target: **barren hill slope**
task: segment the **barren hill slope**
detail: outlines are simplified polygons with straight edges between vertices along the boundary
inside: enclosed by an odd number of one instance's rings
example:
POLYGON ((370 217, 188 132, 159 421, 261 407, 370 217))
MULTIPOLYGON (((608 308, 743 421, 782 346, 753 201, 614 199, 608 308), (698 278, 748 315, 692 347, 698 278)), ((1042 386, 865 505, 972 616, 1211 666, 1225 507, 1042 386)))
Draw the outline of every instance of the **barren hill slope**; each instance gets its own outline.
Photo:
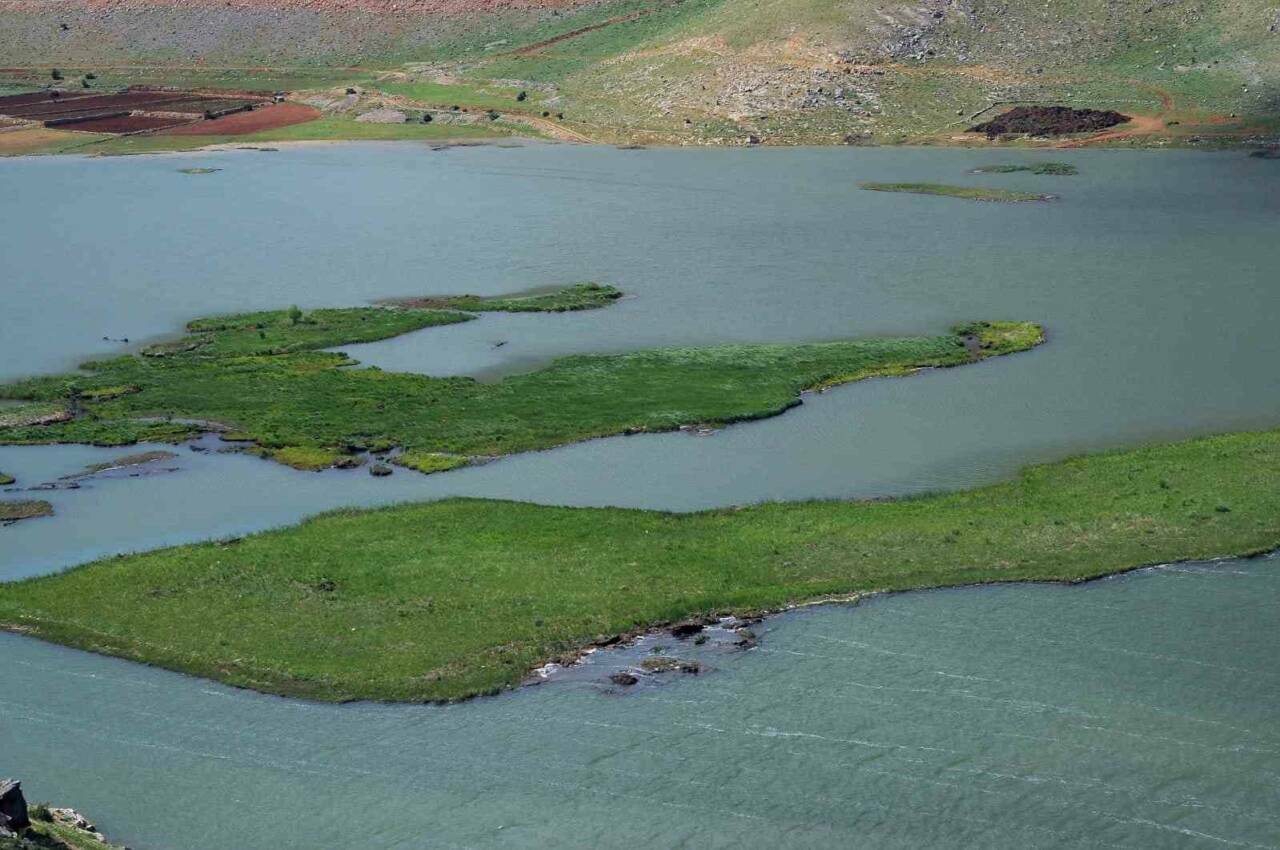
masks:
POLYGON ((30 68, 156 65, 187 69, 195 67, 346 68, 364 86, 411 98, 460 82, 529 90, 539 104, 599 138, 722 141, 886 141, 946 135, 965 129, 977 113, 1008 103, 1054 103, 1112 109, 1147 117, 1144 126, 1188 134, 1212 130, 1257 138, 1273 132, 1280 107, 1280 6, 1266 0, 588 0, 0 0, 0 64, 30 68))

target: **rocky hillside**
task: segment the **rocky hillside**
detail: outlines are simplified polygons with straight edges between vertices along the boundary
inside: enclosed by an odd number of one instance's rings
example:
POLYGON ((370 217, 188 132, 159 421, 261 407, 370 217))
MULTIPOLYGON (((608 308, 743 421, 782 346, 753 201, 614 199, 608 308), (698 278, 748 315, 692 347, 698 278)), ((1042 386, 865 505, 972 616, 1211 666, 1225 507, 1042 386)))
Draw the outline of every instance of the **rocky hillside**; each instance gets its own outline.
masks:
POLYGON ((179 72, 253 68, 279 75, 333 68, 321 87, 351 84, 416 100, 446 102, 477 90, 527 91, 528 101, 511 107, 559 114, 585 136, 604 140, 817 142, 945 139, 1010 104, 1057 104, 1115 110, 1143 118, 1141 133, 1191 141, 1213 135, 1258 141, 1274 136, 1280 105, 1280 5, 1268 0, 567 0, 0 0, 0 57, 32 74, 54 65, 124 74, 143 63, 179 72))

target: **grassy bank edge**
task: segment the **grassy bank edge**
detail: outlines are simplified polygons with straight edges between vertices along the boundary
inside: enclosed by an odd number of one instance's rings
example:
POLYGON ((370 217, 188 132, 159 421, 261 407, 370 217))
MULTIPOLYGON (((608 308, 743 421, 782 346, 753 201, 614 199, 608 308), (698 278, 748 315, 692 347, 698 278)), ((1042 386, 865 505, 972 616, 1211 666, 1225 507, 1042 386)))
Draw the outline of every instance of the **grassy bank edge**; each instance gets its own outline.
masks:
MULTIPOLYGON (((967 491, 864 502, 776 503, 682 514, 615 508, 560 508, 494 500, 463 499, 321 514, 298 525, 232 541, 195 544, 95 562, 58 575, 0 586, 0 629, 280 695, 321 700, 452 701, 512 687, 543 662, 575 657, 583 648, 683 620, 731 613, 755 616, 817 601, 926 589, 1029 581, 1077 583, 1155 565, 1262 554, 1280 547, 1280 491, 1274 479, 1280 456, 1280 430, 1227 435, 1098 454, 1027 467, 1014 480, 967 491), (373 649, 358 650, 367 665, 337 676, 296 676, 284 649, 249 661, 192 652, 175 641, 162 645, 132 632, 128 616, 111 628, 98 628, 92 609, 76 610, 76 600, 94 599, 94 582, 113 587, 138 584, 141 595, 173 578, 155 567, 169 560, 197 585, 218 579, 235 584, 234 570, 247 566, 255 584, 273 577, 244 552, 259 549, 266 563, 280 563, 291 539, 307 551, 330 548, 326 533, 351 543, 338 559, 358 556, 378 535, 359 540, 360 527, 419 532, 424 525, 441 533, 404 552, 377 581, 393 581, 405 561, 430 557, 429 549, 443 550, 446 558, 419 569, 432 569, 461 553, 474 561, 447 578, 473 582, 494 559, 499 575, 514 565, 536 573, 553 545, 591 548, 587 561, 655 556, 653 530, 670 533, 680 554, 666 579, 677 584, 690 572, 712 581, 755 569, 755 581, 778 573, 743 561, 744 556, 796 563, 824 546, 833 570, 765 584, 727 585, 699 594, 637 600, 630 616, 625 603, 601 633, 575 622, 573 640, 548 640, 496 673, 474 669, 497 664, 505 647, 516 641, 510 623, 482 624, 470 657, 449 659, 449 675, 423 682, 375 669, 384 659, 373 649), (1116 482, 1127 482, 1179 503, 1173 514, 1190 512, 1180 525, 1133 510, 1151 502, 1147 495, 1090 519, 1065 513, 1091 495, 1116 504, 1116 482), (1012 539, 977 549, 993 560, 978 567, 966 566, 984 555, 965 552, 960 528, 938 535, 939 528, 961 523, 953 513, 1015 528, 1012 539), (865 575, 837 574, 886 539, 889 546, 865 575), (478 538, 483 530, 490 538, 451 552, 448 535, 478 538), (796 534, 796 529, 819 526, 828 523, 826 535, 796 534), (997 551, 1004 557, 1034 556, 1014 564, 994 564, 997 551), (71 606, 60 614, 41 610, 50 602, 71 606), (211 575, 199 572, 211 554, 218 568, 211 575), (941 545, 943 568, 927 566, 941 545), (1010 506, 1022 509, 1027 529, 1021 528, 1010 506), (697 547, 703 547, 705 564, 695 562, 697 547)), ((291 640, 311 640, 317 624, 290 610, 271 615, 272 625, 291 640)), ((622 569, 621 576, 656 594, 653 574, 622 569)), ((620 576, 614 566, 586 575, 606 586, 620 576)), ((438 629, 419 636, 424 642, 452 636, 438 629)), ((147 600, 139 610, 162 611, 164 603, 147 600)), ((495 583, 480 596, 498 606, 488 594, 505 592, 495 583)), ((352 605, 384 604, 371 596, 352 605)), ((238 621, 214 625, 238 630, 238 621)), ((334 573, 340 588, 350 578, 334 573)))

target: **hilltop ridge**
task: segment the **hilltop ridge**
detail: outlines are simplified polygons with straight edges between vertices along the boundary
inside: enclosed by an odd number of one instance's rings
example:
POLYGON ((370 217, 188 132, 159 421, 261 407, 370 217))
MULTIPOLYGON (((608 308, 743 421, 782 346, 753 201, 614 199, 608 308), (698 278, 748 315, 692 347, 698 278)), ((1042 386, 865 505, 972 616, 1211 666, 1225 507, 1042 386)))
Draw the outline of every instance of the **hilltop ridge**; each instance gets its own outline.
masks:
POLYGON ((1246 141, 1275 139, 1280 108, 1280 10, 1252 0, 1007 0, 916 0, 912 2, 805 0, 156 0, 0 0, 0 52, 10 66, 0 86, 46 82, 49 67, 94 68, 102 78, 125 82, 196 76, 285 88, 334 102, 353 87, 363 96, 413 104, 479 106, 479 94, 535 119, 563 115, 563 124, 598 141, 729 143, 832 143, 946 141, 1010 104, 1053 104, 1111 110, 1134 116, 1135 125, 1119 129, 1117 138, 1158 137, 1184 141, 1207 136, 1246 141))

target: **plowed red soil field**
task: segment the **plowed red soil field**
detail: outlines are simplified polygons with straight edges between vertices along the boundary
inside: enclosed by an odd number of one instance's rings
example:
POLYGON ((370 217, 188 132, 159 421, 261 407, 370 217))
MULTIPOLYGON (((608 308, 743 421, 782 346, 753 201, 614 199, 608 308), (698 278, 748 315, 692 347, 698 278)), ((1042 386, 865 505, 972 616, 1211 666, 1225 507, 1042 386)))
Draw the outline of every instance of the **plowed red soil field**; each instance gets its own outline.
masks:
POLYGON ((173 126, 179 124, 184 120, 172 117, 141 115, 131 115, 119 117, 90 120, 67 125, 64 129, 70 129, 78 131, 109 133, 127 133, 145 130, 155 130, 173 126))
POLYGON ((10 107, 0 102, 0 114, 11 115, 36 119, 45 119, 64 113, 80 112, 92 109, 106 110, 111 109, 143 109, 160 108, 165 104, 185 99, 182 94, 128 93, 100 95, 85 97, 51 99, 43 102, 19 105, 10 107))
POLYGON ((308 122, 321 116, 320 111, 309 106, 295 103, 281 103, 267 106, 248 112, 243 112, 212 120, 202 121, 169 130, 166 134, 189 135, 241 135, 308 122))

